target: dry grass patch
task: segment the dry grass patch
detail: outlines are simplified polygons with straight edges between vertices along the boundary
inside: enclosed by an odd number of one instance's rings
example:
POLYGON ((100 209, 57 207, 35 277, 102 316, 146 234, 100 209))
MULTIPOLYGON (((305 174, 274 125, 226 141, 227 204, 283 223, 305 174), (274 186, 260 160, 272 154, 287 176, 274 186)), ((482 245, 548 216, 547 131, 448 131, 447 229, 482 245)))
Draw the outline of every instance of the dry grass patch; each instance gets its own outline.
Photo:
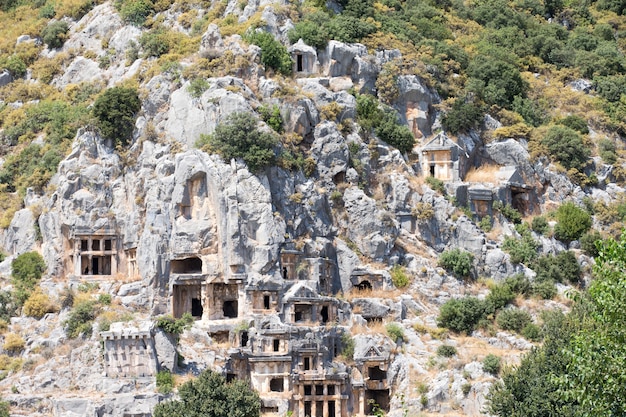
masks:
POLYGON ((478 168, 472 167, 468 172, 465 177, 465 182, 482 182, 495 183, 497 174, 500 170, 500 165, 483 165, 478 168))

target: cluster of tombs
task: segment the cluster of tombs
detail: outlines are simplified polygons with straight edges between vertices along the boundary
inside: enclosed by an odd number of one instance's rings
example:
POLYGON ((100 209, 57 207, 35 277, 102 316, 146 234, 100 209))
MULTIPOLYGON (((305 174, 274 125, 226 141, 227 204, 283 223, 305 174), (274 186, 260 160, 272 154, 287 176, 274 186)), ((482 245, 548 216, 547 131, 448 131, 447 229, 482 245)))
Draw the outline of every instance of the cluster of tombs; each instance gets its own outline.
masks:
MULTIPOLYGON (((198 326, 206 330, 216 344, 228 351, 224 369, 225 377, 247 380, 261 394, 263 415, 290 415, 302 417, 336 417, 373 415, 377 409, 389 410, 391 388, 386 374, 392 357, 393 342, 383 337, 359 343, 352 357, 339 357, 346 346, 346 326, 351 320, 349 303, 335 297, 337 291, 333 287, 338 271, 335 263, 328 258, 308 257, 291 245, 282 250, 278 266, 279 276, 267 281, 252 283, 245 278, 245 274, 235 274, 218 278, 204 272, 202 256, 173 259, 170 263, 170 291, 173 317, 179 318, 189 312, 198 322, 198 326)), ((161 366, 154 340, 155 328, 118 326, 102 334, 106 375, 111 378, 153 376, 161 366)), ((387 284, 381 273, 356 269, 349 280, 355 291, 385 288, 387 284)))

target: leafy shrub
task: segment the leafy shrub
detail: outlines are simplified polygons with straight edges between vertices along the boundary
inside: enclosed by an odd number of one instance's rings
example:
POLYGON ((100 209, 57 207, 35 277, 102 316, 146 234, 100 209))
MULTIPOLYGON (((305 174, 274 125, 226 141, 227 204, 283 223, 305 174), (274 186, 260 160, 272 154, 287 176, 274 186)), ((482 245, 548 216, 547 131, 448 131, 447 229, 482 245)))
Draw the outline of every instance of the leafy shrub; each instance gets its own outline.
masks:
POLYGON ((453 104, 450 110, 448 110, 442 118, 442 125, 444 130, 454 135, 466 132, 479 126, 483 119, 484 113, 483 109, 478 105, 463 98, 457 98, 453 104))
POLYGON ((545 300, 552 299, 556 296, 557 292, 556 286, 553 281, 547 280, 546 281, 534 282, 532 285, 531 290, 532 294, 540 298, 545 300))
POLYGON ((172 391, 174 383, 173 376, 169 370, 165 369, 158 372, 156 376, 156 383, 157 391, 162 394, 168 394, 172 391))
POLYGON ((10 333, 5 336, 5 341, 3 347, 3 349, 9 353, 9 354, 14 355, 19 353, 23 350, 25 346, 25 342, 23 338, 19 335, 14 333, 10 333))
POLYGON ((93 320, 97 317, 96 304, 94 301, 84 301, 75 305, 70 313, 69 318, 64 322, 66 334, 70 338, 75 338, 81 335, 81 334, 87 337, 91 337, 92 329, 93 320))
POLYGON ((591 215, 571 202, 566 202, 559 207, 556 214, 557 222, 554 230, 556 239, 566 242, 576 240, 582 236, 591 226, 592 222, 591 215))
POLYGON ((285 46, 275 39, 273 35, 267 32, 254 32, 246 36, 247 41, 260 47, 261 49, 261 62, 267 67, 284 75, 290 75, 293 70, 293 61, 285 46))
POLYGON ((167 315, 159 317, 157 319, 156 325, 164 331, 171 334, 176 335, 182 334, 184 330, 190 328, 194 321, 193 316, 187 312, 179 319, 175 319, 171 316, 167 315))
POLYGON ((549 229, 549 225, 545 217, 541 216, 538 216, 533 218, 531 225, 532 230, 540 234, 540 235, 544 235, 549 229))
POLYGON ((605 138, 598 141, 598 151, 599 155, 606 164, 612 165, 616 163, 618 158, 616 146, 614 142, 605 138))
POLYGON ((491 216, 486 215, 482 218, 479 223, 479 226, 483 232, 487 233, 491 231, 492 227, 492 221, 491 216))
POLYGON ((482 364, 483 366, 483 370, 486 372, 496 376, 499 374, 501 367, 501 358, 497 356, 492 354, 488 354, 483 360, 482 364))
POLYGON ((528 295, 531 290, 531 284, 529 280, 523 273, 521 273, 505 278, 504 284, 515 294, 524 295, 528 295))
POLYGON ((148 31, 143 33, 139 39, 139 43, 143 49, 145 57, 159 57, 167 53, 172 48, 171 39, 166 28, 162 26, 157 26, 148 31))
POLYGON ((565 126, 578 132, 582 134, 588 134, 589 131, 586 120, 581 117, 575 114, 567 116, 564 118, 558 121, 558 124, 565 126))
POLYGON ((136 26, 140 26, 144 24, 147 18, 153 11, 153 4, 148 0, 128 0, 121 2, 116 2, 116 6, 120 10, 120 15, 125 22, 132 24, 136 26))
POLYGON ((509 63, 494 57, 483 55, 478 55, 470 64, 468 68, 468 75, 477 81, 469 81, 472 90, 476 92, 487 104, 508 108, 511 106, 515 97, 524 95, 528 87, 527 83, 522 79, 519 70, 509 63))
POLYGON ((68 24, 64 21, 57 21, 51 23, 42 30, 41 36, 44 43, 48 45, 49 48, 54 49, 61 48, 66 40, 68 30, 69 30, 68 24))
POLYGON ((110 294, 100 294, 98 297, 98 303, 102 304, 103 305, 110 305, 112 301, 112 298, 110 294))
POLYGON ((404 288, 410 284, 410 279, 407 274, 405 268, 399 265, 394 265, 390 270, 391 279, 393 283, 396 288, 404 288))
POLYGON ((39 290, 32 293, 29 298, 25 302, 23 308, 23 312, 28 316, 33 317, 39 319, 43 317, 46 313, 50 313, 56 310, 48 295, 44 293, 40 290, 39 290))
POLYGON ((141 104, 136 88, 114 87, 107 90, 96 99, 92 111, 98 122, 98 126, 103 136, 123 146, 127 145, 132 137, 137 112, 140 110, 141 104))
POLYGON ((509 204, 503 205, 500 201, 496 201, 493 205, 494 209, 499 211, 507 220, 515 224, 521 224, 522 220, 522 216, 520 212, 514 208, 509 204))
POLYGON ((538 243, 533 239, 530 233, 525 233, 519 238, 508 236, 505 237, 502 247, 503 250, 509 253, 511 262, 515 264, 522 263, 528 265, 536 259, 538 243))
POLYGON ((404 340, 405 336, 403 327, 400 324, 396 323, 388 323, 386 326, 386 330, 389 337, 395 342, 399 340, 404 340))
POLYGON ((187 90, 191 96, 195 98, 199 98, 210 86, 208 82, 203 78, 194 78, 190 83, 187 90))
POLYGON ((375 127, 375 131, 378 137, 390 145, 396 147, 401 153, 406 153, 412 150, 415 143, 414 135, 406 125, 400 124, 398 117, 394 110, 388 110, 383 113, 383 117, 379 124, 375 127))
POLYGON ((11 75, 15 78, 20 78, 26 75, 27 66, 25 62, 17 55, 12 55, 4 62, 4 68, 9 71, 11 75))
POLYGON ((506 282, 492 287, 485 300, 493 306, 494 311, 500 309, 504 307, 510 303, 515 299, 515 294, 509 285, 508 286, 506 282))
POLYGON ((429 187, 435 191, 439 192, 440 194, 445 195, 446 193, 445 189, 445 185, 443 181, 432 176, 428 176, 425 180, 429 187))
POLYGON ((589 231, 582 235, 580 239, 580 244, 582 249, 588 256, 597 257, 599 253, 598 249, 595 242, 602 241, 602 235, 596 230, 592 230, 594 231, 589 231))
POLYGON ((344 332, 341 336, 341 348, 342 355, 348 359, 352 359, 354 354, 355 342, 350 333, 344 332))
POLYGON ((587 163, 590 153, 589 149, 584 144, 581 135, 576 131, 568 127, 562 126, 551 126, 540 141, 549 151, 551 159, 557 161, 568 170, 572 168, 582 171, 587 163))
POLYGON ((17 313, 17 307, 12 295, 9 291, 0 291, 0 321, 9 322, 11 317, 15 316, 17 313))
POLYGON ((266 106, 261 106, 257 109, 260 115, 262 120, 276 132, 281 134, 283 131, 283 119, 281 114, 280 109, 276 104, 270 107, 266 106))
POLYGON ((317 11, 312 13, 305 15, 305 19, 295 24, 293 29, 288 32, 288 37, 291 44, 295 43, 301 38, 306 44, 316 48, 324 48, 329 40, 328 32, 325 26, 330 17, 324 12, 317 11))
POLYGON ((445 345, 445 344, 438 347, 436 352, 438 356, 449 358, 457 354, 457 351, 456 347, 449 345, 445 345))
POLYGON ((227 117, 225 122, 218 125, 212 135, 202 135, 198 143, 204 151, 214 152, 220 154, 224 160, 229 161, 234 158, 242 158, 252 172, 257 172, 263 168, 273 164, 276 158, 273 148, 278 142, 274 136, 268 133, 262 132, 257 128, 257 122, 252 115, 245 113, 233 113, 227 117))
POLYGON ((579 282, 582 272, 580 267, 573 252, 569 251, 564 251, 559 253, 555 256, 551 255, 541 256, 532 267, 537 274, 536 279, 537 282, 545 281, 560 282, 558 283, 569 282, 575 284, 579 282))
POLYGON ((542 337, 541 330, 536 324, 532 323, 528 323, 521 331, 521 335, 525 338, 531 341, 536 342, 540 341, 542 337))
POLYGON ((470 253, 456 248, 451 250, 445 251, 441 254, 438 261, 438 265, 457 276, 458 277, 468 277, 472 271, 473 263, 473 255, 470 253))
POLYGON ((42 256, 36 252, 27 252, 16 257, 12 262, 12 277, 11 281, 14 288, 14 300, 18 306, 22 306, 33 290, 41 278, 46 269, 46 265, 42 256))
POLYGON ((10 404, 6 401, 4 401, 0 400, 0 417, 10 417, 10 404))
POLYGON ((452 299, 443 304, 440 310, 440 313, 437 320, 438 326, 447 328, 453 331, 458 332, 471 333, 476 327, 478 323, 485 315, 485 306, 484 302, 474 297, 466 297, 459 299, 452 299))
POLYGON ((496 317, 496 322, 501 329, 506 330, 510 330, 514 331, 519 332, 528 324, 532 322, 532 319, 529 313, 523 310, 516 308, 510 308, 501 311, 496 317))

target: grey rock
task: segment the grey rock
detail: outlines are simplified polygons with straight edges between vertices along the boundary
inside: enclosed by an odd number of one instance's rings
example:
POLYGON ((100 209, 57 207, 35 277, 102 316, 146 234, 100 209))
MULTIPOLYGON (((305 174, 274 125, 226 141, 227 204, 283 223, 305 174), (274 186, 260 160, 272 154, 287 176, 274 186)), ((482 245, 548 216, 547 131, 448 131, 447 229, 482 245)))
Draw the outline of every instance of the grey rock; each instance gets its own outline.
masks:
POLYGON ((155 328, 154 338, 155 348, 159 370, 168 370, 174 373, 177 369, 177 364, 178 354, 176 348, 176 342, 173 337, 159 328, 155 328))
POLYGON ((27 42, 31 40, 31 38, 29 35, 26 34, 18 36, 16 41, 16 45, 18 45, 22 43, 27 42))
POLYGON ((380 299, 370 298, 356 298, 352 300, 352 308, 357 312, 363 317, 367 319, 381 319, 387 316, 390 311, 390 307, 382 303, 380 299))
POLYGON ((13 79, 11 75, 7 70, 2 70, 4 71, 0 72, 0 87, 7 85, 13 81, 13 79))
POLYGON ((6 231, 3 244, 5 251, 9 254, 14 255, 18 255, 32 250, 35 244, 36 237, 35 222, 32 211, 27 208, 16 212, 9 227, 6 231))

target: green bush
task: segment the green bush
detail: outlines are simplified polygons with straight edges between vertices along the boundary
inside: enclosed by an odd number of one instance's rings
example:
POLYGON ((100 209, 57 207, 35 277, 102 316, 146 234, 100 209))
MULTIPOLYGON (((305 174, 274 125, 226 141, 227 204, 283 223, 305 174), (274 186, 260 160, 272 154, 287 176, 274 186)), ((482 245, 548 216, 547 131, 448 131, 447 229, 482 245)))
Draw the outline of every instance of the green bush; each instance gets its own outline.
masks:
POLYGON ((532 319, 529 313, 523 310, 516 308, 510 308, 501 311, 496 317, 496 322, 501 329, 506 330, 511 330, 519 333, 526 325, 532 322, 532 319))
POLYGON ((350 333, 344 332, 341 336, 341 352, 343 356, 350 360, 354 357, 355 342, 350 333))
POLYGON ((22 306, 35 288, 46 269, 46 265, 42 256, 36 252, 27 252, 16 257, 12 262, 12 277, 11 282, 14 289, 14 293, 13 298, 18 306, 22 306))
POLYGON ((194 78, 190 83, 187 89, 190 95, 195 98, 199 98, 210 86, 208 82, 203 78, 194 78))
POLYGON ((46 313, 50 313, 55 311, 55 307, 51 301, 48 295, 44 293, 40 290, 36 290, 38 291, 33 292, 30 296, 25 302, 23 307, 23 311, 26 316, 33 317, 39 319, 43 317, 46 313))
POLYGON ((516 295, 508 284, 505 281, 504 283, 496 285, 492 288, 486 298, 486 300, 493 307, 494 311, 498 310, 504 307, 510 303, 514 300, 516 295))
POLYGON ((491 231, 492 227, 492 221, 491 216, 486 215, 482 218, 479 223, 479 226, 483 232, 487 233, 491 231))
POLYGON ((124 1, 120 1, 116 2, 116 7, 119 9, 120 15, 125 22, 136 26, 140 26, 144 24, 147 18, 153 11, 153 4, 148 0, 128 0, 124 1))
POLYGON ((162 394, 169 394, 173 389, 174 381, 173 376, 169 370, 165 369, 158 372, 156 376, 156 383, 157 391, 162 394))
POLYGON ((538 216, 533 218, 531 225, 532 230, 540 234, 541 235, 543 235, 549 231, 549 225, 545 217, 541 216, 538 216))
POLYGON ((522 263, 528 265, 537 258, 537 252, 538 244, 529 233, 525 233, 519 238, 509 236, 506 236, 502 245, 502 249, 510 255, 510 259, 512 263, 517 264, 522 263))
POLYGON ((0 400, 0 417, 10 417, 10 404, 6 401, 0 400))
POLYGON ((536 324, 532 323, 528 323, 521 331, 521 335, 525 338, 531 341, 536 342, 540 341, 542 339, 542 335, 541 330, 536 324))
POLYGON ((405 153, 410 152, 413 148, 415 141, 413 134, 407 126, 400 123, 397 115, 394 110, 388 110, 383 113, 382 119, 378 125, 375 128, 376 135, 382 140, 398 149, 400 152, 405 153))
POLYGON ((291 44, 295 43, 301 38, 306 44, 316 48, 325 48, 329 38, 328 32, 325 26, 329 19, 329 15, 321 11, 317 11, 312 13, 305 15, 303 20, 295 24, 293 29, 288 32, 288 37, 291 44))
POLYGON ((561 283, 568 282, 574 284, 578 283, 582 275, 582 271, 573 252, 569 251, 564 251, 559 253, 555 256, 551 255, 541 256, 532 267, 537 274, 535 280, 538 282, 545 281, 549 281, 561 283))
POLYGON ((404 288, 410 284, 410 279, 407 273, 405 268, 399 265, 394 265, 390 270, 391 279, 393 283, 396 288, 404 288))
POLYGON ((25 62, 17 55, 12 55, 4 62, 4 68, 9 71, 10 74, 15 78, 20 78, 26 75, 27 66, 25 62))
POLYGON ((440 309, 440 313, 437 320, 438 326, 446 328, 456 332, 464 332, 468 334, 474 330, 479 322, 485 315, 485 303, 477 298, 473 297, 466 297, 459 299, 452 299, 443 304, 440 309))
POLYGON ((11 317, 16 316, 17 312, 17 307, 16 303, 13 298, 12 294, 8 291, 0 291, 0 321, 9 322, 11 317))
POLYGON ((552 299, 557 295, 557 289, 553 281, 547 280, 545 281, 535 282, 532 284, 531 291, 532 294, 540 298, 545 300, 552 299))
POLYGON ((455 346, 447 345, 443 344, 445 345, 441 345, 438 347, 436 352, 438 356, 449 358, 457 354, 457 350, 455 346))
POLYGON ((522 220, 522 216, 520 212, 514 208, 509 204, 503 205, 500 201, 496 201, 493 205, 494 209, 499 211, 507 220, 515 224, 521 224, 522 220))
POLYGON ((521 273, 505 278, 504 284, 515 294, 524 295, 528 295, 531 291, 531 284, 529 280, 523 273, 521 273))
POLYGON ((114 87, 107 90, 96 99, 92 111, 97 120, 99 129, 104 137, 113 140, 116 144, 120 144, 125 147, 132 138, 136 116, 141 107, 141 103, 136 89, 121 87, 114 87))
POLYGON ((438 265, 458 277, 468 277, 472 270, 474 256, 470 253, 456 248, 451 250, 445 251, 441 254, 438 261, 438 265))
POLYGON ((499 374, 501 367, 501 358, 497 356, 492 354, 488 354, 483 360, 482 364, 483 366, 483 370, 486 372, 496 376, 499 374))
POLYGON ((145 57, 159 57, 169 52, 171 45, 171 40, 167 29, 162 26, 157 26, 148 31, 143 33, 139 39, 139 43, 143 49, 145 57))
POLYGON ((541 142, 549 151, 551 159, 557 161, 568 170, 574 168, 582 172, 587 163, 590 153, 589 149, 585 146, 581 136, 578 132, 568 127, 556 125, 549 128, 541 142))
POLYGON ((475 128, 479 127, 483 119, 484 113, 483 109, 478 105, 463 98, 457 98, 453 104, 450 110, 447 111, 442 118, 442 125, 445 131, 455 135, 459 133, 463 133, 475 128))
POLYGON ((556 238, 562 241, 567 242, 579 239, 591 227, 592 221, 590 214, 577 206, 571 202, 566 202, 559 207, 556 214, 557 223, 554 230, 556 238))
POLYGON ((266 67, 271 69, 284 75, 290 75, 293 70, 293 61, 285 46, 275 39, 273 35, 267 32, 253 32, 245 37, 248 42, 256 45, 261 48, 261 61, 266 67))
POLYGON ((253 116, 247 113, 231 113, 225 122, 218 125, 212 135, 202 135, 198 143, 203 151, 219 153, 226 162, 234 158, 242 158, 252 172, 257 172, 266 167, 273 165, 276 159, 273 147, 277 145, 278 141, 273 135, 260 131, 257 127, 257 121, 253 116))
POLYGON ((103 305, 111 305, 112 300, 112 296, 109 294, 100 294, 98 297, 98 302, 103 305))
POLYGON ((425 180, 429 187, 435 191, 439 192, 440 194, 444 195, 446 194, 445 185, 443 181, 432 176, 428 176, 425 180))
POLYGON ((582 235, 580 239, 580 244, 582 249, 588 256, 597 257, 599 253, 598 249, 595 243, 603 240, 602 235, 596 230, 592 230, 594 231, 589 231, 582 235))
POLYGON ((183 331, 191 327, 194 322, 194 318, 191 314, 187 312, 179 319, 175 319, 171 316, 167 315, 158 317, 156 323, 157 327, 161 328, 165 332, 175 335, 179 335, 183 333, 183 331))
POLYGON ((598 141, 598 151, 599 155, 606 164, 612 165, 616 163, 618 158, 616 144, 612 141, 605 138, 598 141))
POLYGON ((62 47, 67 37, 67 33, 69 29, 68 24, 64 21, 57 21, 51 23, 44 28, 41 34, 42 39, 45 44, 47 44, 50 49, 56 49, 62 47))
POLYGON ((96 302, 94 301, 84 301, 75 305, 70 313, 69 318, 64 322, 66 334, 70 338, 75 338, 81 335, 86 337, 90 337, 92 333, 92 328, 93 320, 97 317, 96 302))
POLYGON ((270 106, 261 106, 257 109, 260 115, 262 120, 276 132, 281 134, 283 131, 283 119, 281 114, 280 109, 277 105, 270 106))
POLYGON ((588 134, 589 131, 586 120, 576 114, 572 114, 567 116, 564 118, 558 121, 558 124, 565 126, 578 132, 582 134, 588 134))
POLYGON ((397 343, 398 340, 404 340, 405 336, 403 327, 400 324, 392 322, 393 323, 388 323, 386 326, 386 330, 388 335, 393 341, 397 343))

